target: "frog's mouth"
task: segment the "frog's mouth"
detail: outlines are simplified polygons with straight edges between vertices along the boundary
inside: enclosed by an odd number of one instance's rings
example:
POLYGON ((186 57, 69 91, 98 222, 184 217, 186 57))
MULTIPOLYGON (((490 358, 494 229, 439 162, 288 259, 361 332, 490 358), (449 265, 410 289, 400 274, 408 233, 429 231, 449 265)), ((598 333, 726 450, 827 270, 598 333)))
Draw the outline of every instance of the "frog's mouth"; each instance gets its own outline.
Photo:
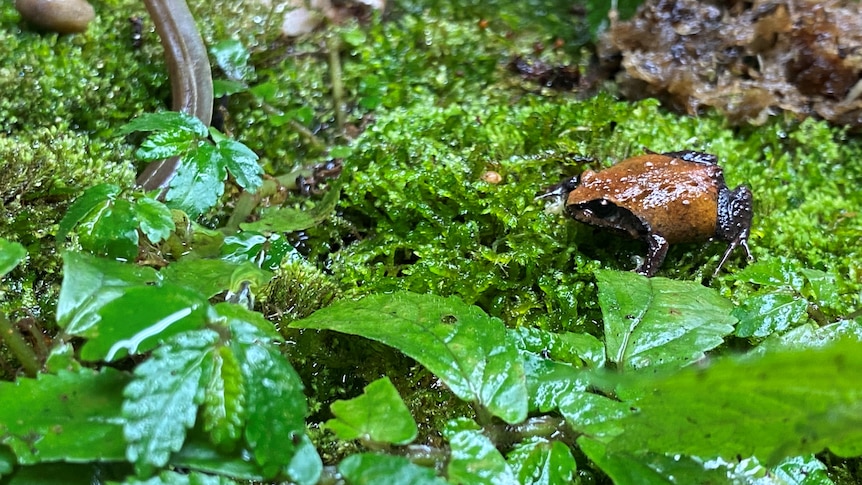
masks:
POLYGON ((637 239, 642 238, 649 233, 649 227, 645 222, 628 209, 619 206, 605 199, 599 199, 577 204, 572 204, 567 207, 570 216, 576 220, 583 223, 612 230, 618 233, 637 239))

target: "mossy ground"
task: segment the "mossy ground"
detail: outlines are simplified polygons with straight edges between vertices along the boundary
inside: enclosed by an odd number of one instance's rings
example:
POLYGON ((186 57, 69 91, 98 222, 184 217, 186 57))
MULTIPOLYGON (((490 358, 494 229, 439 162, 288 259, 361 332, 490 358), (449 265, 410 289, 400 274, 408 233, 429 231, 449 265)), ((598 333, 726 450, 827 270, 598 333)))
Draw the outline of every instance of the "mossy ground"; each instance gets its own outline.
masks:
MULTIPOLYGON (((836 278, 834 296, 820 308, 831 322, 862 308, 862 191, 862 144, 859 137, 817 121, 774 118, 761 127, 733 127, 714 115, 695 118, 668 113, 654 102, 627 103, 608 96, 554 92, 526 82, 505 68, 516 55, 587 66, 590 58, 580 55, 586 32, 571 17, 567 2, 476 2, 452 0, 428 9, 420 2, 398 1, 385 16, 374 16, 368 23, 333 26, 289 44, 274 40, 268 15, 236 13, 236 2, 191 2, 208 43, 236 36, 250 47, 257 75, 252 85, 268 85, 266 96, 234 95, 227 103, 226 130, 259 153, 263 164, 274 176, 329 157, 284 121, 298 121, 328 146, 340 146, 345 168, 342 199, 336 217, 306 232, 304 243, 309 255, 350 295, 399 289, 459 296, 513 325, 534 325, 557 331, 599 331, 593 272, 598 267, 630 269, 644 248, 548 212, 536 195, 567 176, 608 165, 648 148, 657 151, 693 149, 717 154, 729 185, 749 184, 755 196, 755 217, 750 244, 757 260, 785 259, 791 267, 823 270, 836 278), (333 104, 328 49, 338 45, 345 95, 339 108, 333 104), (498 184, 485 181, 482 175, 492 170, 503 178, 498 184), (344 109, 346 125, 339 128, 335 109, 344 109)), ((4 309, 49 316, 59 271, 52 234, 69 201, 89 185, 107 180, 129 185, 132 179, 131 145, 111 133, 139 113, 167 108, 168 86, 157 40, 139 1, 96 1, 98 17, 86 34, 66 37, 32 32, 23 27, 9 2, 0 6, 0 79, 6 94, 0 104, 0 194, 4 216, 0 236, 26 244, 32 258, 3 282, 4 309), (128 16, 145 17, 144 46, 132 48, 128 16)), ((710 276, 724 248, 719 243, 672 247, 660 275, 700 281, 710 276)), ((744 261, 738 253, 711 284, 736 302, 758 289, 732 277, 744 261)), ((409 362, 373 362, 353 391, 390 367, 409 368, 409 362)), ((309 373, 311 390, 328 388, 342 373, 309 373)), ((298 362, 312 361, 315 353, 335 351, 309 346, 296 357, 298 362)), ((319 401, 342 395, 330 389, 319 401)))

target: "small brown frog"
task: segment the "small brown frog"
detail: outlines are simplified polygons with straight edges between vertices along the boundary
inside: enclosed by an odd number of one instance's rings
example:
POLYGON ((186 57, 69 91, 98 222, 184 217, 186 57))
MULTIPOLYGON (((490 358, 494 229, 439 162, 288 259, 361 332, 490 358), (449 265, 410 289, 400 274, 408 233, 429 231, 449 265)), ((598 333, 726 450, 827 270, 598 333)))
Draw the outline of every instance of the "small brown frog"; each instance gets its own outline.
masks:
POLYGON ((727 186, 715 155, 692 151, 680 151, 660 154, 648 151, 646 155, 630 158, 600 172, 588 171, 563 183, 549 194, 566 194, 566 210, 575 220, 647 241, 648 247, 646 259, 635 271, 648 276, 654 275, 662 264, 670 244, 688 242, 706 241, 717 238, 730 243, 715 271, 716 275, 736 247, 743 247, 749 260, 753 259, 747 244, 752 218, 752 192, 744 184, 731 191, 727 186))

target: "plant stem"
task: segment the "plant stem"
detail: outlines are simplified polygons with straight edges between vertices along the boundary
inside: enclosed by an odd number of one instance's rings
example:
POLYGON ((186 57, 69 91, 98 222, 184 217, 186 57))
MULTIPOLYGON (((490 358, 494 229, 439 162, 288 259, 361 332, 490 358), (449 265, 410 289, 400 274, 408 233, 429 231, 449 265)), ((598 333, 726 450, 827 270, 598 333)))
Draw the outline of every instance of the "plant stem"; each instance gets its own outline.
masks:
POLYGON ((36 354, 17 329, 8 319, 4 313, 0 312, 0 336, 6 343, 9 349, 18 360, 26 375, 30 377, 35 377, 41 367, 39 360, 36 354))
POLYGON ((339 130, 343 130, 346 123, 346 115, 344 111, 344 91, 340 58, 341 43, 338 37, 334 36, 329 36, 327 40, 327 47, 329 59, 329 65, 333 100, 336 122, 339 130))

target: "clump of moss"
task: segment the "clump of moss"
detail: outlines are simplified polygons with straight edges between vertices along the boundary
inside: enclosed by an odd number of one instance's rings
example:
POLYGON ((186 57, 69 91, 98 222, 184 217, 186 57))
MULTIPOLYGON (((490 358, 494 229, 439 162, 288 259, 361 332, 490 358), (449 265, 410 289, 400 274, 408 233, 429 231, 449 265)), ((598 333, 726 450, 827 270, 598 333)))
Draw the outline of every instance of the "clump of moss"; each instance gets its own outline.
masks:
POLYGON ((259 296, 262 313, 271 320, 278 321, 284 326, 295 320, 302 318, 331 303, 339 297, 339 288, 332 279, 317 268, 306 262, 297 260, 283 262, 276 271, 275 275, 261 292, 259 296))

